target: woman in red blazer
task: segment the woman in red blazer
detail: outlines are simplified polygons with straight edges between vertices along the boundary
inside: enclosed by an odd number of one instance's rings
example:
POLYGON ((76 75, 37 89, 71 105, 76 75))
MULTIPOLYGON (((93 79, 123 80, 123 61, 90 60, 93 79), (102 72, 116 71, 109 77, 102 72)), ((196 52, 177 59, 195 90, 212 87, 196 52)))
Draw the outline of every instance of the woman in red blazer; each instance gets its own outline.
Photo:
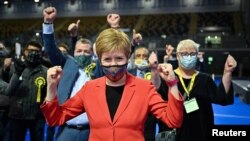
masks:
POLYGON ((90 128, 90 141, 144 141, 143 128, 146 119, 148 112, 150 112, 165 123, 172 128, 177 128, 181 126, 183 113, 183 98, 180 94, 177 87, 177 80, 172 67, 170 64, 159 64, 157 68, 161 76, 166 82, 169 87, 168 101, 164 101, 158 93, 150 81, 145 80, 135 77, 128 73, 126 68, 131 49, 130 50, 131 44, 127 35, 121 31, 110 28, 101 32, 96 41, 96 51, 104 72, 105 76, 88 82, 84 86, 76 95, 68 100, 62 105, 58 105, 57 92, 57 85, 63 73, 62 68, 58 66, 53 67, 48 70, 47 77, 47 97, 41 108, 46 118, 48 124, 52 126, 65 124, 64 123, 68 120, 86 111, 89 120, 90 128))

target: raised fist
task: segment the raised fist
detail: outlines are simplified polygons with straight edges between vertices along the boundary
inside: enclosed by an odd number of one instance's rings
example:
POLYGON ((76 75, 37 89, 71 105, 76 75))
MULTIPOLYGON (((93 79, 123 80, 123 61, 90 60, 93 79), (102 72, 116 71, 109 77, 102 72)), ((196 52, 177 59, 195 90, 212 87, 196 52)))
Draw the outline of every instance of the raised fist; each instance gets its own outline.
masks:
POLYGON ((158 70, 160 74, 160 75, 166 82, 170 82, 176 79, 176 78, 172 65, 168 63, 164 63, 166 64, 159 64, 158 66, 158 70))
POLYGON ((142 41, 142 35, 140 33, 136 33, 136 31, 137 30, 133 29, 133 44, 135 45, 139 45, 142 41))
POLYGON ((109 24, 111 28, 118 28, 121 26, 119 25, 120 19, 120 15, 118 14, 113 14, 115 13, 111 14, 113 13, 107 15, 107 21, 109 24))
POLYGON ((56 16, 56 12, 57 13, 55 8, 53 7, 48 7, 43 10, 44 22, 47 23, 53 23, 54 20, 56 16))
POLYGON ((167 44, 166 47, 166 54, 169 56, 171 56, 173 52, 174 48, 172 45, 167 44))
POLYGON ((237 65, 237 64, 236 60, 233 58, 234 57, 229 54, 226 60, 224 67, 224 73, 228 73, 226 72, 232 73, 236 67, 237 65))

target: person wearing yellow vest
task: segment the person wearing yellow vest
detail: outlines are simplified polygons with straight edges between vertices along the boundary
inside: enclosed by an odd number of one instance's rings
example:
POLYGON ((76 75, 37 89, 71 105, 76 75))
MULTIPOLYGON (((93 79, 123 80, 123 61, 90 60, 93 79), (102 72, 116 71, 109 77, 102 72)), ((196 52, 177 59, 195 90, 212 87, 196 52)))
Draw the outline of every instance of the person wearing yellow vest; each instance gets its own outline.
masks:
MULTIPOLYGON (((210 75, 196 70, 197 56, 199 51, 198 50, 199 45, 192 40, 187 39, 179 42, 177 48, 177 52, 176 56, 178 61, 178 68, 174 71, 179 80, 178 84, 178 88, 183 95, 185 100, 184 105, 183 118, 183 122, 181 127, 177 129, 176 137, 176 141, 209 141, 211 136, 212 129, 214 125, 214 117, 213 113, 212 104, 229 105, 233 103, 234 101, 233 89, 231 79, 232 81, 232 73, 236 67, 237 63, 233 56, 228 55, 225 63, 221 83, 217 86, 210 75)), ((167 86, 162 86, 158 89, 166 89, 167 86)), ((158 131, 162 132, 161 130, 158 131)))

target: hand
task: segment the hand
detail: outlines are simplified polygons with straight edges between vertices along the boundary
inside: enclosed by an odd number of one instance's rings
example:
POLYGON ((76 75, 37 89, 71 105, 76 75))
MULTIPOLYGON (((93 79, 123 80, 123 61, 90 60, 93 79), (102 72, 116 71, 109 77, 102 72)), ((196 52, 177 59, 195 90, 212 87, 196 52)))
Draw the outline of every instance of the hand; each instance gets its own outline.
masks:
POLYGON ((80 22, 80 20, 76 20, 78 21, 75 23, 71 23, 68 27, 68 31, 69 31, 71 36, 73 37, 77 37, 78 33, 79 26, 80 22))
POLYGON ((172 56, 174 48, 172 45, 167 44, 166 47, 166 55, 170 57, 171 56, 172 56))
POLYGON ((203 59, 204 52, 198 52, 197 57, 201 63, 202 61, 203 63, 204 57, 203 59))
POLYGON ((53 7, 48 7, 43 10, 44 22, 47 23, 53 23, 54 20, 56 16, 57 12, 55 8, 53 7))
POLYGON ((26 67, 24 62, 22 60, 18 59, 15 58, 14 61, 14 72, 18 75, 20 76, 25 68, 26 67))
POLYGON ((149 63, 149 66, 153 69, 157 69, 158 65, 158 60, 157 56, 155 52, 152 52, 149 57, 148 59, 149 63))
POLYGON ((224 73, 230 73, 231 74, 234 70, 236 68, 237 64, 236 60, 233 58, 234 57, 229 54, 226 60, 224 67, 224 73))
POLYGON ((115 13, 111 14, 113 13, 107 15, 107 21, 109 24, 111 28, 118 28, 121 26, 119 25, 120 19, 120 15, 118 14, 113 14, 115 13))
POLYGON ((56 66, 52 67, 47 70, 47 80, 48 86, 54 86, 56 87, 58 83, 61 78, 62 74, 62 70, 61 66, 56 66))
POLYGON ((137 30, 133 29, 133 42, 132 40, 133 45, 139 45, 142 41, 142 35, 140 33, 136 33, 136 31, 137 30))
POLYGON ((10 70, 10 67, 12 62, 12 58, 4 58, 3 70, 5 71, 6 70, 10 70))
POLYGON ((49 68, 47 71, 47 94, 45 100, 47 101, 51 101, 56 97, 57 93, 57 86, 61 78, 62 74, 62 70, 61 66, 56 66, 49 68))
POLYGON ((175 74, 173 70, 173 68, 171 64, 167 63, 168 64, 159 64, 158 66, 158 70, 160 74, 161 77, 167 82, 171 82, 175 80, 176 78, 175 74))

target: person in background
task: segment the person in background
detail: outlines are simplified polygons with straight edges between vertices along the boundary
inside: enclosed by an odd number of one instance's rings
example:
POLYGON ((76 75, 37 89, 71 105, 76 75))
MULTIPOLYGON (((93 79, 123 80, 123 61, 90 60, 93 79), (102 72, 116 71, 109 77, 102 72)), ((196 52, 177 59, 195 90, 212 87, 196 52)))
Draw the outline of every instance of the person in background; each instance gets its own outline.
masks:
POLYGON ((0 55, 1 71, 0 76, 2 79, 4 81, 8 83, 12 74, 12 70, 13 71, 11 66, 12 62, 12 57, 11 59, 12 54, 11 50, 9 48, 5 47, 5 46, 1 41, 0 43, 0 55))
POLYGON ((169 63, 173 65, 173 68, 177 68, 178 67, 178 63, 176 58, 173 54, 174 48, 172 45, 168 44, 167 43, 165 47, 166 49, 165 50, 166 54, 163 59, 164 64, 165 63, 169 63))
POLYGON ((9 83, 8 89, 6 89, 6 95, 10 96, 10 105, 8 115, 10 134, 11 141, 25 141, 26 133, 29 128, 30 134, 30 141, 44 141, 44 130, 45 120, 40 108, 39 107, 44 100, 46 93, 46 88, 47 84, 46 79, 47 68, 41 64, 42 54, 42 47, 40 43, 32 40, 28 42, 24 49, 23 56, 24 60, 18 59, 14 59, 14 67, 15 69, 9 83))
POLYGON ((58 47, 61 52, 66 55, 69 54, 69 49, 68 45, 64 43, 60 43, 59 45, 58 43, 58 47))
POLYGON ((6 133, 5 129, 6 125, 5 120, 3 117, 4 112, 8 109, 9 105, 9 97, 5 95, 5 89, 7 88, 8 84, 9 83, 7 83, 0 78, 0 141, 3 141, 3 138, 5 131, 6 133))
POLYGON ((144 140, 143 132, 146 119, 149 112, 166 123, 168 126, 177 128, 181 126, 182 122, 183 101, 177 88, 177 79, 170 64, 159 64, 158 69, 162 78, 164 79, 169 87, 169 98, 168 102, 163 100, 157 92, 154 86, 150 81, 138 78, 128 73, 126 68, 131 51, 131 44, 127 35, 123 32, 117 29, 109 28, 100 33, 96 40, 96 51, 104 72, 105 76, 89 81, 78 91, 76 95, 61 105, 58 104, 58 95, 57 86, 63 75, 61 66, 56 66, 49 69, 47 77, 48 85, 48 94, 44 103, 41 107, 49 125, 62 125, 70 119, 84 112, 87 113, 91 130, 89 138, 90 141, 99 140, 107 140, 140 141, 144 140))
MULTIPOLYGON (((54 138, 54 136, 56 131, 56 127, 52 127, 48 126, 46 134, 46 141, 54 141, 55 136, 54 138)), ((69 49, 67 44, 63 43, 60 43, 57 45, 58 49, 63 53, 61 54, 68 55, 69 53, 69 49)))
MULTIPOLYGON (((237 65, 236 60, 229 54, 227 58, 224 67, 221 83, 217 86, 213 80, 210 75, 197 70, 196 67, 197 60, 199 50, 198 49, 199 45, 192 40, 187 39, 179 42, 177 49, 176 55, 178 62, 178 67, 174 70, 179 79, 178 88, 185 99, 183 113, 183 122, 180 128, 177 128, 176 141, 196 141, 200 140, 205 141, 209 141, 212 134, 211 132, 214 125, 214 117, 213 113, 212 104, 229 105, 233 103, 234 99, 232 83, 232 74, 237 65)), ((160 124, 159 132, 166 130, 164 122, 160 124)), ((166 89, 168 88, 163 82, 160 89, 165 90, 165 93, 167 93, 166 89)), ((170 98, 163 95, 162 96, 165 100, 170 98)))
MULTIPOLYGON (((3 141, 3 138, 4 134, 7 134, 6 128, 7 124, 7 113, 9 105, 9 98, 10 97, 6 96, 5 91, 8 86, 8 83, 2 78, 5 77, 1 74, 0 77, 0 141, 3 141)), ((0 43, 0 69, 1 73, 4 72, 1 70, 6 69, 10 69, 11 63, 11 58, 9 57, 9 53, 6 49, 3 43, 1 41, 0 43)))
MULTIPOLYGON (((131 56, 135 58, 130 58, 130 62, 128 65, 128 72, 142 79, 148 80, 155 84, 155 81, 152 81, 156 78, 152 78, 152 74, 154 74, 154 71, 150 62, 153 62, 154 64, 154 60, 152 56, 153 52, 149 57, 149 50, 145 47, 141 46, 136 48, 133 56, 131 56)), ((156 118, 150 113, 149 113, 146 121, 144 131, 145 141, 153 141, 155 140, 156 128, 156 118)))
POLYGON ((205 67, 204 56, 205 53, 200 51, 197 53, 197 61, 196 68, 198 71, 205 72, 206 71, 205 67))
POLYGON ((5 89, 7 88, 8 84, 9 83, 7 83, 0 78, 0 141, 3 141, 3 136, 5 132, 5 124, 3 116, 5 111, 6 111, 9 106, 9 97, 5 95, 5 89))
MULTIPOLYGON (((86 82, 96 77, 94 71, 96 64, 92 62, 93 51, 92 48, 92 43, 90 40, 81 38, 75 41, 77 38, 77 34, 80 21, 78 21, 69 25, 69 30, 71 34, 72 38, 73 52, 73 56, 70 55, 70 51, 67 55, 60 51, 58 47, 55 44, 54 34, 53 27, 53 22, 56 17, 56 9, 53 7, 49 7, 44 9, 43 13, 44 17, 43 30, 43 37, 46 54, 47 53, 50 60, 54 66, 59 64, 63 68, 64 76, 61 80, 58 86, 58 96, 60 105, 64 103, 68 99, 74 96, 86 82)), ((88 119, 85 112, 82 114, 60 126, 59 126, 57 134, 55 136, 56 140, 59 141, 71 140, 88 141, 90 131, 89 126, 88 119)))
POLYGON ((128 65, 128 70, 130 73, 143 79, 145 78, 145 74, 148 72, 150 72, 150 69, 148 61, 149 53, 148 49, 146 47, 140 46, 142 47, 137 47, 134 52, 134 56, 131 56, 130 61, 128 65))
MULTIPOLYGON (((177 68, 178 66, 178 61, 176 57, 177 56, 172 55, 174 54, 173 50, 174 52, 174 47, 172 45, 166 44, 166 55, 164 57, 164 63, 169 63, 173 65, 173 68, 177 68)), ((205 68, 204 55, 206 53, 202 52, 199 51, 197 55, 197 59, 196 68, 198 71, 205 72, 205 68)))
MULTIPOLYGON (((56 131, 56 127, 52 127, 48 126, 46 134, 46 141, 54 141, 55 136, 54 138, 54 136, 56 131)), ((62 54, 66 55, 69 54, 69 49, 67 44, 63 43, 59 43, 57 47, 58 47, 58 48, 62 53, 62 54)))

